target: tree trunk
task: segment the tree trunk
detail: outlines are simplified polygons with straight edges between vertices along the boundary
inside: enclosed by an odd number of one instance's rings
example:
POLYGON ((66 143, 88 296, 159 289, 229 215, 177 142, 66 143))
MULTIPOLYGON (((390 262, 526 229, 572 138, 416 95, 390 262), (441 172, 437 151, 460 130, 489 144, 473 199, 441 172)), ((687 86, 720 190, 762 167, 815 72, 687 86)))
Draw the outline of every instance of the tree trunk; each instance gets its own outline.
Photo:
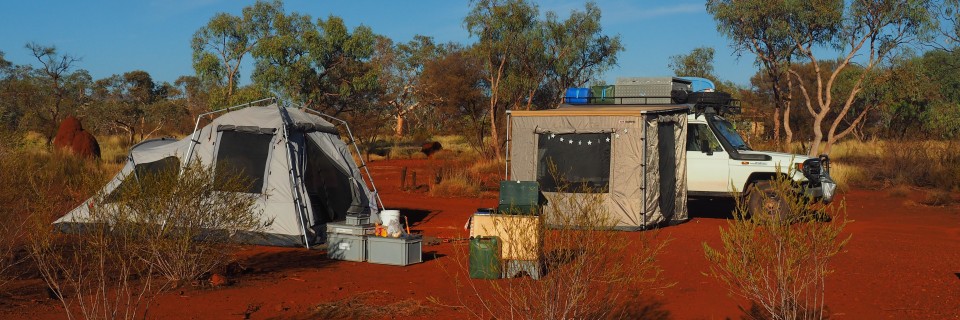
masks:
POLYGON ((827 116, 827 112, 823 111, 825 112, 821 112, 815 116, 813 127, 814 134, 810 149, 807 153, 809 157, 816 157, 819 152, 820 145, 823 139, 822 124, 823 119, 827 116))
POLYGON ((783 118, 783 122, 785 134, 785 145, 789 148, 792 143, 793 133, 790 123, 791 112, 792 102, 793 87, 792 82, 792 78, 788 76, 787 91, 787 97, 783 103, 785 107, 783 118))
POLYGON ((397 120, 395 130, 395 136, 398 137, 403 137, 404 133, 404 115, 398 114, 397 116, 397 120))
POLYGON ((785 134, 784 145, 787 149, 785 150, 789 150, 790 146, 792 143, 793 133, 790 125, 791 111, 791 106, 788 101, 784 110, 783 117, 783 122, 784 130, 785 134))
POLYGON ((773 117, 774 121, 774 140, 777 145, 780 145, 781 141, 780 133, 781 125, 781 108, 779 103, 775 103, 775 112, 773 117))
POLYGON ((503 158, 502 150, 500 148, 500 137, 497 124, 497 108, 492 99, 491 104, 489 110, 489 114, 491 125, 491 147, 493 148, 494 154, 497 160, 502 160, 503 158))

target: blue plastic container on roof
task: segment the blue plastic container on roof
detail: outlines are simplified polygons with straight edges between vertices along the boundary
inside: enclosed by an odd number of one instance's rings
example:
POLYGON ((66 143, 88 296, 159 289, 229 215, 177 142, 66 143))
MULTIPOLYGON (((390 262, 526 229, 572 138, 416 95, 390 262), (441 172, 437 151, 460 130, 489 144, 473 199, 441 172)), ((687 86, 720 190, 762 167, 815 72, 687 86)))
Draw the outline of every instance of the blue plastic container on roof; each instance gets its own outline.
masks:
POLYGON ((590 88, 567 88, 564 98, 564 101, 569 104, 586 104, 589 102, 590 94, 590 88))
POLYGON ((699 77, 680 77, 680 78, 691 81, 691 90, 694 92, 707 92, 707 88, 711 92, 716 90, 715 84, 711 81, 705 78, 699 77))

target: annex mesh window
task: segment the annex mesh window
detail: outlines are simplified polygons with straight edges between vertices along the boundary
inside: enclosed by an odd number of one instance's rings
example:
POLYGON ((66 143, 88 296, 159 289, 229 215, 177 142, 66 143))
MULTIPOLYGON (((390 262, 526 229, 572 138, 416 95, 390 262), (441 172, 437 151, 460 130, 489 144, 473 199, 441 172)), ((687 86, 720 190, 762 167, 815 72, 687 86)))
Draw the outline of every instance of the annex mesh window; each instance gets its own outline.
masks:
POLYGON ((249 132, 231 131, 222 131, 216 158, 216 168, 214 180, 216 190, 254 193, 262 193, 270 145, 273 135, 249 132), (234 177, 238 177, 245 183, 239 186, 228 182, 234 177))
POLYGON ((584 133, 562 134, 544 133, 539 135, 537 180, 543 191, 554 192, 560 191, 569 192, 582 192, 586 191, 600 193, 609 193, 611 146, 611 135, 607 133, 584 133))

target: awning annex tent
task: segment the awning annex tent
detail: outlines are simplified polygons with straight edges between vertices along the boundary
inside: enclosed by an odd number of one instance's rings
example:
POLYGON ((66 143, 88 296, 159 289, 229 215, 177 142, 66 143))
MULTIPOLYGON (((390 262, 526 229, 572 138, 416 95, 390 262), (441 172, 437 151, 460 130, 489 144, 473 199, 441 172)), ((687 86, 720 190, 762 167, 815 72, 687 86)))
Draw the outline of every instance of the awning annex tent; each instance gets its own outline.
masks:
MULTIPOLYGON (((604 106, 596 105, 582 106, 564 105, 556 109, 532 111, 513 111, 509 113, 509 180, 538 181, 545 195, 559 191, 571 193, 576 190, 559 190, 555 176, 579 188, 586 187, 602 195, 606 210, 617 222, 615 229, 636 230, 665 223, 676 223, 687 219, 686 164, 685 159, 686 129, 688 105, 626 105, 604 106), (550 173, 549 162, 556 165, 555 173, 550 173)), ((545 212, 548 225, 551 213, 545 212)))

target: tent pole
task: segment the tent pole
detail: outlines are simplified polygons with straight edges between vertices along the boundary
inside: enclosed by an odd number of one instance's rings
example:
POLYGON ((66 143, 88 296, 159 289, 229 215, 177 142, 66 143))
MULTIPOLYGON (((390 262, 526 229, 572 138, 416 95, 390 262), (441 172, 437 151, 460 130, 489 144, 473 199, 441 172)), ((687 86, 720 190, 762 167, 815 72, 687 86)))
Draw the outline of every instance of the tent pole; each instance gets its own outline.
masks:
POLYGON ((287 147, 285 152, 288 169, 288 176, 291 184, 292 192, 294 196, 294 202, 299 220, 305 248, 311 249, 307 231, 308 218, 306 213, 304 212, 305 208, 302 192, 300 187, 301 183, 296 168, 293 163, 291 153, 293 149, 289 136, 288 126, 292 125, 288 117, 285 113, 284 107, 278 106, 278 108, 281 113, 281 118, 284 122, 281 133, 287 147))
POLYGON ((642 198, 643 196, 642 205, 643 209, 642 213, 643 217, 643 229, 646 230, 647 228, 647 216, 648 212, 647 199, 647 173, 648 169, 647 156, 647 151, 650 141, 647 136, 649 125, 645 118, 643 125, 643 135, 642 139, 644 140, 642 154, 643 179, 643 183, 642 198))
POLYGON ((356 143, 356 140, 353 135, 347 122, 343 120, 323 113, 303 105, 303 109, 316 115, 337 121, 345 127, 351 143, 353 146, 365 173, 370 183, 373 192, 380 209, 385 208, 381 199, 379 193, 361 152, 356 143))
POLYGON ((511 118, 511 110, 506 110, 506 134, 505 153, 505 157, 504 180, 509 180, 510 178, 509 170, 511 158, 510 151, 512 137, 511 134, 512 125, 511 118))
POLYGON ((294 149, 290 140, 288 128, 292 123, 286 113, 284 107, 278 105, 278 112, 280 113, 283 123, 281 135, 285 142, 287 151, 285 153, 288 169, 288 175, 291 185, 291 190, 294 197, 294 201, 300 226, 305 248, 310 249, 310 240, 307 231, 307 226, 309 218, 305 212, 305 208, 302 191, 300 187, 302 183, 299 179, 298 173, 294 165, 291 153, 294 149))

